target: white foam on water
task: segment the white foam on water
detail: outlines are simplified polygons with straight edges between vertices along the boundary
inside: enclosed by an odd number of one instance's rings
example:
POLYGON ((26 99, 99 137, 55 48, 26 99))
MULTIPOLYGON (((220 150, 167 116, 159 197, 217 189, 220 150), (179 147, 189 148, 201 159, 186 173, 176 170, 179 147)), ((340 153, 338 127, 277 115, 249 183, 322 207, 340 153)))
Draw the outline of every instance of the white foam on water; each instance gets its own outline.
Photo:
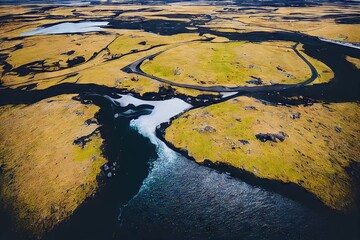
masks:
MULTIPOLYGON (((120 104, 120 106, 125 107, 131 104, 135 106, 146 105, 150 105, 154 107, 150 115, 143 115, 136 119, 131 120, 130 127, 134 128, 142 135, 147 138, 155 145, 158 156, 157 162, 157 166, 165 167, 179 157, 179 154, 169 148, 166 144, 156 137, 156 128, 161 124, 169 121, 173 117, 191 108, 193 106, 180 99, 176 98, 160 101, 147 101, 136 98, 130 95, 118 95, 122 97, 119 99, 113 99, 111 100, 120 104)), ((119 220, 121 220, 121 216, 122 208, 126 207, 134 198, 151 184, 155 180, 150 172, 148 176, 144 181, 137 194, 126 204, 120 209, 119 220)))
POLYGON ((173 117, 191 108, 193 106, 180 99, 176 98, 160 101, 147 101, 138 99, 130 95, 119 95, 122 97, 113 101, 120 103, 119 104, 123 107, 133 104, 135 106, 146 105, 150 105, 154 107, 151 114, 147 115, 140 116, 139 118, 131 120, 130 126, 135 129, 141 134, 149 139, 156 147, 157 152, 160 158, 166 158, 170 160, 174 159, 175 155, 176 155, 174 151, 167 147, 166 144, 156 137, 155 130, 156 132, 156 127, 163 123, 167 122, 173 117))
POLYGON ((49 34, 53 34, 72 33, 79 33, 97 31, 102 31, 104 30, 100 27, 102 26, 106 26, 109 22, 102 21, 94 22, 88 21, 84 21, 86 22, 70 23, 72 22, 60 23, 52 26, 46 27, 41 27, 19 34, 22 36, 42 35, 49 34))

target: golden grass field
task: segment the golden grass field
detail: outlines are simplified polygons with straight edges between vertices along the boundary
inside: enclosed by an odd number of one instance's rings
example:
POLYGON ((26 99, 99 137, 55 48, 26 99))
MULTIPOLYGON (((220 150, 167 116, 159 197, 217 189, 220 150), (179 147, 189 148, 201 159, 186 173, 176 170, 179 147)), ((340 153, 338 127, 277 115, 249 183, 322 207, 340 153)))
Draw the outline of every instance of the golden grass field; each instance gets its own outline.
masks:
POLYGON ((345 103, 327 104, 317 103, 311 106, 295 106, 290 108, 286 106, 268 106, 255 99, 247 97, 239 97, 232 100, 202 108, 191 110, 172 122, 170 126, 166 131, 165 138, 177 148, 187 150, 189 155, 201 164, 206 159, 216 163, 225 163, 252 173, 260 178, 273 179, 298 184, 314 194, 330 207, 339 210, 350 210, 356 202, 354 196, 358 188, 352 181, 346 170, 352 161, 359 161, 359 150, 360 130, 358 122, 360 105, 356 103, 345 103), (277 133, 282 131, 288 135, 283 142, 262 142, 254 136, 259 133, 277 133), (301 113, 299 120, 290 118, 291 113, 301 113), (239 140, 246 140, 249 144, 243 145, 239 140), (207 127, 211 127, 209 131, 203 131, 207 127), (337 127, 341 132, 335 131, 337 127), (255 110, 250 108, 255 106, 255 110))
MULTIPOLYGON (((261 79, 263 85, 280 84, 294 84, 306 81, 311 75, 311 71, 304 61, 297 56, 291 47, 296 43, 288 42, 272 42, 260 43, 238 42, 226 42, 218 43, 195 43, 183 45, 170 49, 155 57, 154 60, 144 62, 141 68, 145 73, 175 82, 196 85, 205 85, 210 86, 219 85, 231 87, 240 86, 249 86, 254 85, 246 81, 257 79, 261 79)), ((319 79, 315 82, 326 82, 332 79, 333 75, 330 68, 318 61, 307 56, 307 59, 314 64, 320 74, 319 79)))
POLYGON ((98 127, 96 124, 86 125, 85 120, 93 118, 99 107, 92 105, 85 105, 71 99, 72 95, 63 95, 44 100, 32 105, 5 106, 0 108, 0 117, 1 121, 0 128, 0 163, 3 172, 0 177, 0 196, 1 202, 14 211, 25 228, 40 234, 51 229, 57 223, 70 216, 77 207, 96 190, 98 184, 96 178, 100 171, 100 167, 107 162, 102 155, 100 148, 102 140, 99 134, 92 136, 90 141, 83 149, 78 145, 72 144, 75 139, 90 134, 98 127))

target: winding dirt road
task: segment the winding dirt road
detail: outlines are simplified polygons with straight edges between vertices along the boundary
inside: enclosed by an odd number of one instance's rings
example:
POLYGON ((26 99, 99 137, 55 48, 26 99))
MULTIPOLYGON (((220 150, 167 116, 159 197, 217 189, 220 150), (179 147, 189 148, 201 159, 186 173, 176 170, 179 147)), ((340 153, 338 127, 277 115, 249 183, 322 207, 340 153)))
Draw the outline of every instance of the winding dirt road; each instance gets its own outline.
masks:
POLYGON ((161 54, 165 52, 171 48, 146 56, 134 62, 122 69, 124 71, 131 73, 135 73, 149 78, 154 80, 174 86, 179 87, 186 88, 203 91, 212 92, 230 92, 247 93, 262 92, 275 91, 279 91, 291 88, 303 86, 308 84, 314 81, 318 77, 318 73, 314 66, 297 50, 298 42, 292 48, 295 53, 308 65, 310 69, 312 74, 310 78, 300 83, 294 84, 278 84, 263 86, 248 87, 246 86, 229 87, 223 86, 201 86, 188 84, 184 84, 178 83, 145 73, 141 68, 141 64, 146 60, 150 60, 161 54))

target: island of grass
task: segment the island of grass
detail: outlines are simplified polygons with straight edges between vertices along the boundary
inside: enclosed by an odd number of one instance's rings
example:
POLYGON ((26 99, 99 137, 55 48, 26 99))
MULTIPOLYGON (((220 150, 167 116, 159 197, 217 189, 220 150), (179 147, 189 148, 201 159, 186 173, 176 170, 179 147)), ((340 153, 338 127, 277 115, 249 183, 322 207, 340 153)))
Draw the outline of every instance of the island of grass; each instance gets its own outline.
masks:
MULTIPOLYGON (((292 42, 264 42, 260 43, 240 42, 205 42, 197 43, 185 44, 169 49, 149 60, 144 62, 141 66, 141 70, 150 75, 171 81, 175 83, 186 84, 197 86, 223 86, 230 87, 281 84, 296 84, 304 82, 312 77, 312 73, 309 65, 296 53, 298 46, 292 42)), ((321 76, 325 73, 330 73, 329 76, 324 76, 322 82, 330 80, 332 77, 331 70, 324 64, 307 56, 306 57, 312 65, 312 63, 321 76)))
POLYGON ((172 122, 166 130, 165 139, 178 149, 186 150, 189 156, 194 158, 197 162, 202 163, 206 160, 216 163, 222 163, 248 172, 260 178, 276 180, 286 183, 294 183, 304 188, 313 194, 329 207, 340 210, 347 211, 354 207, 357 200, 358 189, 352 177, 352 165, 360 162, 359 155, 360 129, 358 124, 360 105, 356 103, 336 103, 332 104, 316 103, 310 106, 278 106, 268 105, 258 100, 247 97, 239 97, 228 101, 202 108, 191 110, 172 122))

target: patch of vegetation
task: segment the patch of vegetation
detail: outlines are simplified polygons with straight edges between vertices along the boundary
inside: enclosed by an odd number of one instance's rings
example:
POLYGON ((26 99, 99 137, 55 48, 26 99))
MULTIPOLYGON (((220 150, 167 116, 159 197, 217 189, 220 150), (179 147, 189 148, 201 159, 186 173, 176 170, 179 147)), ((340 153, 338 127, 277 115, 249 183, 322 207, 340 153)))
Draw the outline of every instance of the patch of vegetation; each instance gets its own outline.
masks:
POLYGON ((355 58, 347 56, 346 59, 346 60, 350 62, 358 69, 360 69, 360 59, 355 58))
MULTIPOLYGON (((301 60, 291 48, 291 43, 285 43, 285 46, 281 46, 281 41, 277 46, 264 43, 259 44, 244 42, 226 42, 222 43, 194 43, 180 46, 169 50, 157 56, 151 61, 144 62, 142 66, 142 70, 152 75, 176 82, 197 85, 216 85, 231 86, 252 85, 250 80, 260 79, 264 85, 269 85, 277 83, 288 83, 292 84, 302 82, 308 79, 311 75, 311 71, 305 62, 301 60)), ((322 70, 325 67, 317 61, 322 70)))
POLYGON ((90 33, 89 34, 79 35, 44 35, 27 37, 22 41, 23 47, 11 53, 7 61, 15 68, 36 61, 46 60, 48 69, 43 69, 53 71, 68 67, 67 61, 71 61, 75 56, 83 56, 83 61, 90 59, 94 53, 99 51, 112 41, 114 37, 110 35, 101 35, 90 33), (65 54, 71 51, 74 52, 72 57, 65 54))
POLYGON ((0 183, 0 195, 1 203, 8 208, 13 210, 22 227, 39 235, 53 228, 56 224, 70 216, 79 205, 88 197, 93 194, 97 186, 96 176, 101 172, 100 168, 106 161, 101 154, 102 138, 98 135, 91 136, 91 140, 83 147, 73 144, 74 140, 82 136, 90 134, 97 128, 96 124, 87 125, 85 121, 93 116, 99 108, 94 105, 85 105, 71 99, 70 95, 62 95, 30 105, 6 106, 0 108, 0 164, 2 168, 0 183))
MULTIPOLYGON (((255 31, 251 29, 256 28, 263 30, 277 30, 296 31, 315 36, 336 40, 350 42, 360 42, 360 35, 356 32, 359 25, 355 20, 354 23, 339 24, 336 16, 339 14, 330 14, 328 13, 334 11, 334 6, 330 5, 324 5, 320 6, 296 7, 285 7, 273 9, 275 11, 265 12, 260 12, 249 15, 245 14, 241 15, 239 14, 234 18, 232 23, 227 25, 227 27, 231 27, 238 28, 239 23, 245 24, 241 27, 250 31, 255 31), (298 16, 299 12, 302 16, 298 16), (235 20, 239 21, 237 24, 235 20)), ((351 7, 336 5, 336 11, 346 18, 346 15, 351 16, 359 14, 357 7, 351 7)), ((221 27, 221 22, 216 24, 221 27)))
POLYGON ((360 129, 358 122, 360 115, 360 105, 356 103, 339 103, 329 104, 319 103, 309 106, 295 106, 291 107, 266 105, 254 99, 247 97, 239 97, 232 100, 187 112, 172 123, 166 130, 165 138, 177 148, 187 150, 188 154, 198 162, 203 162, 207 159, 215 163, 224 163, 247 171, 261 178, 280 180, 285 183, 290 182, 297 184, 314 194, 325 204, 332 208, 345 211, 353 208, 356 201, 355 196, 359 190, 348 173, 352 163, 360 163, 359 155, 360 129), (270 140, 262 141, 256 137, 270 136, 270 140), (206 132, 202 129, 214 129, 206 132), (280 136, 282 141, 278 140, 276 136, 280 136), (275 136, 273 142, 271 136, 275 136))

